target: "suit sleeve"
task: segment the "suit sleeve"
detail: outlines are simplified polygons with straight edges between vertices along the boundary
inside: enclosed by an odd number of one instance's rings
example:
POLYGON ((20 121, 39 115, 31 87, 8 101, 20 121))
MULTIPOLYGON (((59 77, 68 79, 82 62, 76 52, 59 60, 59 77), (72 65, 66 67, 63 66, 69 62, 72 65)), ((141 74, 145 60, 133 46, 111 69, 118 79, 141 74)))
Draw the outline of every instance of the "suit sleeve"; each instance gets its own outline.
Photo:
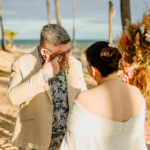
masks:
POLYGON ((41 69, 26 81, 24 83, 23 80, 22 75, 18 66, 16 63, 17 62, 13 62, 11 68, 11 73, 10 82, 7 93, 8 97, 10 101, 13 105, 19 105, 26 101, 28 101, 32 99, 35 95, 39 93, 46 83, 45 82, 42 75, 42 69, 41 69))

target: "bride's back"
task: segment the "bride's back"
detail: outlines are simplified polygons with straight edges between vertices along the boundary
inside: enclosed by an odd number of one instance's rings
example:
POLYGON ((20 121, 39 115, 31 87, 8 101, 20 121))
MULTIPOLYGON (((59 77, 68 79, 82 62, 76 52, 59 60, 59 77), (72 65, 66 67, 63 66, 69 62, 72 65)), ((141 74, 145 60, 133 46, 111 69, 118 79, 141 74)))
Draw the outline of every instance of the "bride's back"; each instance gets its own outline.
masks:
POLYGON ((92 89, 79 93, 76 98, 69 113, 67 124, 67 131, 63 142, 60 150, 82 150, 80 149, 89 150, 140 150, 147 150, 145 143, 144 138, 144 128, 145 108, 145 104, 144 99, 138 89, 138 88, 122 82, 117 76, 118 66, 119 60, 121 59, 121 55, 117 48, 111 47, 109 43, 105 42, 97 42, 92 45, 86 50, 87 66, 89 73, 97 83, 98 86, 92 89))
POLYGON ((94 114, 108 119, 113 120, 120 122, 123 122, 128 120, 136 115, 142 106, 144 100, 138 89, 138 88, 135 87, 120 81, 117 75, 119 61, 122 57, 118 49, 114 47, 109 47, 110 45, 106 42, 97 42, 92 45, 86 50, 87 64, 87 68, 89 72, 89 73, 96 81, 98 85, 96 88, 86 91, 82 92, 77 96, 76 100, 88 111, 94 114))
POLYGON ((103 82, 98 86, 97 87, 90 90, 85 91, 79 94, 76 100, 88 111, 91 113, 104 118, 120 122, 124 122, 135 116, 140 110, 143 104, 144 99, 139 91, 136 87, 124 83, 118 79, 115 79, 111 80, 103 82))

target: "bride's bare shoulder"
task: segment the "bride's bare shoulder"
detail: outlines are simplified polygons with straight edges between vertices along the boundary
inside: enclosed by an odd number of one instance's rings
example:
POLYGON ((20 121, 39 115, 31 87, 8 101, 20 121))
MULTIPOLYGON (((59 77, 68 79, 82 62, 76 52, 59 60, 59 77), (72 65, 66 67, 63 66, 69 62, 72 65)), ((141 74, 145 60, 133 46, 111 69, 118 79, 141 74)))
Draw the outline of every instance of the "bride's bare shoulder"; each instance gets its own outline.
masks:
POLYGON ((136 102, 140 101, 138 102, 143 103, 143 97, 139 89, 135 86, 128 84, 125 83, 125 87, 123 88, 127 96, 129 94, 131 99, 131 97, 136 100, 136 102))
POLYGON ((82 105, 83 103, 87 102, 89 97, 90 97, 91 94, 90 94, 92 91, 92 89, 88 90, 86 90, 81 92, 76 96, 75 100, 82 105))
POLYGON ((140 94, 140 91, 136 86, 125 83, 124 82, 125 87, 129 89, 131 92, 135 92, 140 94))

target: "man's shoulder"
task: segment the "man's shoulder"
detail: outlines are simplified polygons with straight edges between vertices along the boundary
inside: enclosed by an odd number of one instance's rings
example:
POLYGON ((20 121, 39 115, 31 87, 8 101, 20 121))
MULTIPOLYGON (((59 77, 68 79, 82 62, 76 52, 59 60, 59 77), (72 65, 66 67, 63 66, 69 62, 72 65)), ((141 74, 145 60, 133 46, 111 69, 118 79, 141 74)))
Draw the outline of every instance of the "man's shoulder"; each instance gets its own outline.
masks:
POLYGON ((32 51, 23 55, 16 59, 13 63, 25 63, 23 64, 30 63, 34 58, 35 60, 34 52, 35 50, 32 51))
POLYGON ((26 53, 28 54, 24 54, 17 58, 15 61, 16 63, 16 61, 20 61, 28 58, 29 56, 30 58, 31 53, 26 53))
POLYGON ((81 62, 79 60, 72 56, 69 56, 69 63, 72 64, 77 65, 81 65, 81 62))

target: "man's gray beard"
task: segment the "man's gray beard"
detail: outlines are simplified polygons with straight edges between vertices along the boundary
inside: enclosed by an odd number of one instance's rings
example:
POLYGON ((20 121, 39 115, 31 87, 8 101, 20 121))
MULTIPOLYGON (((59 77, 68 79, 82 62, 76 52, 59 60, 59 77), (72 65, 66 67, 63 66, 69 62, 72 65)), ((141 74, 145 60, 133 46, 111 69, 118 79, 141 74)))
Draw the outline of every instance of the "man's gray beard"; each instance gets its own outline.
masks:
POLYGON ((66 66, 60 67, 60 72, 65 72, 68 66, 68 64, 64 65, 66 66))

